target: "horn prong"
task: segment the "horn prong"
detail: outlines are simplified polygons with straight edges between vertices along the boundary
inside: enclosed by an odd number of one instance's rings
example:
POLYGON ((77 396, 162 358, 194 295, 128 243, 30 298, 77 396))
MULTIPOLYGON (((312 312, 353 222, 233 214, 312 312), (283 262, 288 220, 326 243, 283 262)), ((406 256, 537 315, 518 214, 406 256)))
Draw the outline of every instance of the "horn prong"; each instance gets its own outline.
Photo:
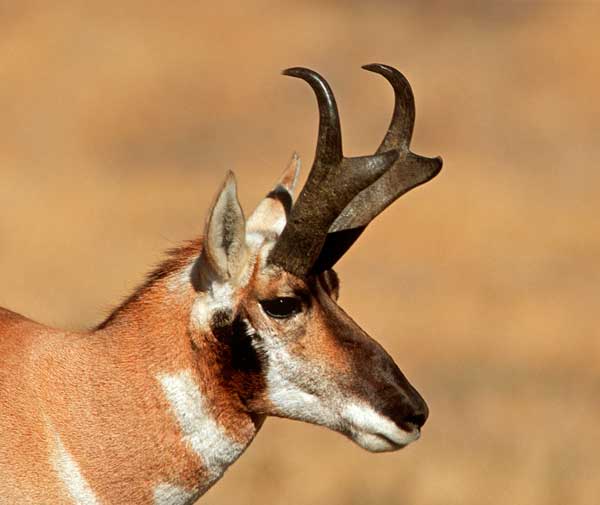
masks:
POLYGON ((362 68, 381 75, 391 84, 395 95, 394 109, 388 130, 376 152, 395 150, 398 154, 397 161, 385 174, 370 186, 359 193, 341 213, 332 226, 322 254, 321 263, 333 265, 345 252, 360 235, 371 221, 401 195, 435 177, 442 169, 442 159, 422 157, 411 152, 410 147, 415 118, 415 102, 411 87, 404 75, 393 67, 382 64, 375 63, 362 66, 362 68))
POLYGON ((410 84, 404 75, 396 69, 390 66, 382 64, 369 64, 361 66, 365 70, 376 73, 384 77, 390 84, 394 90, 395 98, 394 109, 388 130, 378 150, 380 152, 394 148, 398 148, 408 150, 412 137, 416 113, 414 97, 410 84))
POLYGON ((269 261, 298 276, 303 276, 313 272, 331 226, 342 211, 357 194, 377 180, 393 165, 398 155, 397 151, 381 152, 368 156, 349 158, 343 157, 340 122, 337 107, 333 93, 324 78, 314 71, 300 67, 294 67, 283 71, 284 75, 301 78, 309 84, 315 93, 319 109, 319 131, 315 159, 307 180, 289 216, 285 227, 269 256, 269 261))
POLYGON ((319 107, 319 132, 315 159, 306 183, 277 242, 270 253, 269 260, 296 275, 301 276, 331 268, 359 236, 373 219, 402 194, 434 177, 441 170, 442 158, 427 158, 413 154, 409 149, 415 118, 415 107, 412 89, 403 74, 392 67, 381 64, 367 64, 364 69, 382 75, 392 86, 395 96, 394 109, 388 130, 375 154, 356 158, 343 158, 341 133, 338 110, 331 88, 319 74, 306 68, 296 67, 285 70, 283 74, 304 79, 313 88, 319 107))
POLYGON ((340 120, 336 101, 333 93, 327 81, 318 73, 309 69, 302 67, 293 67, 282 71, 282 75, 294 77, 301 79, 308 83, 312 88, 317 100, 319 111, 319 131, 316 152, 316 156, 323 160, 324 163, 335 163, 340 161, 342 157, 342 144, 340 120))

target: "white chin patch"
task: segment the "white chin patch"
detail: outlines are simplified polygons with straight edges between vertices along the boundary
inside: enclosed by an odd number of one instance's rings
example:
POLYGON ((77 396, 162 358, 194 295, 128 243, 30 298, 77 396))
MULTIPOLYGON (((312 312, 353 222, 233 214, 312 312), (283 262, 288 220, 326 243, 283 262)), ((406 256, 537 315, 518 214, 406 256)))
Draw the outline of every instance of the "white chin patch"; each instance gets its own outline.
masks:
POLYGON ((420 437, 420 432, 418 428, 408 431, 401 428, 388 418, 380 414, 366 404, 362 403, 352 403, 343 408, 342 417, 349 427, 349 434, 353 441, 365 449, 374 452, 382 452, 398 450, 415 441, 420 437))

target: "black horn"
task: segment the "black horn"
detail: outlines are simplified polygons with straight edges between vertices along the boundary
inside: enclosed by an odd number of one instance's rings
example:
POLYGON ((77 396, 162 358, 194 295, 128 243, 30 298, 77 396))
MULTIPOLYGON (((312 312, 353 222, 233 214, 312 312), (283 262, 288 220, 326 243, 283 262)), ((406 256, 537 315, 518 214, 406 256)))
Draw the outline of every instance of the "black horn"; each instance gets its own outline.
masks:
POLYGON ((381 64, 370 64, 362 67, 366 70, 380 74, 392 85, 395 95, 395 106, 388 130, 376 153, 393 151, 397 153, 397 160, 379 179, 356 195, 340 214, 332 225, 323 248, 314 268, 318 271, 323 271, 332 267, 360 236, 368 224, 387 207, 403 194, 435 177, 440 171, 443 163, 441 157, 433 158, 422 157, 411 152, 410 147, 415 118, 415 107, 414 96, 409 83, 402 73, 392 67, 381 64))
POLYGON ((316 271, 318 267, 318 259, 331 226, 346 206, 360 193, 382 176, 394 163, 398 156, 397 150, 382 151, 370 156, 347 158, 343 156, 340 122, 336 102, 330 87, 322 76, 308 68, 296 67, 285 70, 283 74, 305 80, 312 88, 316 96, 319 109, 319 131, 315 159, 306 183, 288 218, 287 224, 270 254, 269 261, 300 277, 316 271))

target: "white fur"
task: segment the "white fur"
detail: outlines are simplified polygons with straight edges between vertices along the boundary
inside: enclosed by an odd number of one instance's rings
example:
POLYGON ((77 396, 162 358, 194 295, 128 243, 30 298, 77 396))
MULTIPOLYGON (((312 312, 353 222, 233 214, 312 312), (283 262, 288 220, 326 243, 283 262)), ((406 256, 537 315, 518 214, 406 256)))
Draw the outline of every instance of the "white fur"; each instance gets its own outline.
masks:
MULTIPOLYGON (((254 235, 279 235, 285 227, 287 220, 285 209, 282 203, 277 199, 268 196, 262 200, 254 211, 250 216, 246 224, 247 238, 247 242, 255 240, 248 237, 254 235)), ((300 159, 297 153, 293 153, 291 160, 283 173, 279 183, 275 186, 274 190, 280 190, 287 191, 292 198, 299 175, 301 163, 300 159)))
POLYGON ((276 337, 264 332, 260 334, 264 340, 264 344, 255 344, 267 353, 269 365, 266 380, 268 397, 279 413, 291 418, 326 426, 335 429, 339 428, 338 417, 335 413, 337 400, 337 393, 333 393, 332 389, 325 379, 320 377, 318 370, 310 370, 308 364, 293 356, 285 349, 285 344, 276 337), (312 384, 310 390, 316 392, 308 392, 304 382, 313 380, 319 384, 312 384))
POLYGON ((193 503, 198 498, 199 494, 198 492, 190 491, 176 485, 161 483, 154 488, 153 497, 154 505, 187 505, 193 503))
POLYGON ((345 406, 342 412, 342 416, 347 423, 349 423, 353 438, 357 443, 363 447, 375 452, 390 450, 407 445, 412 442, 418 439, 420 435, 420 431, 416 428, 409 432, 402 429, 396 425, 393 421, 379 413, 364 402, 352 402, 345 406))
POLYGON ((52 458, 52 465, 60 480, 64 485, 70 497, 76 505, 99 505, 100 502, 84 477, 77 463, 72 456, 64 446, 60 437, 55 431, 54 433, 54 444, 52 458))
POLYGON ((211 284, 207 292, 199 294, 193 304, 191 317, 196 328, 203 330, 208 330, 213 316, 217 311, 230 311, 234 309, 235 293, 233 288, 228 282, 222 283, 214 280, 211 284))
POLYGON ((246 237, 251 234, 280 233, 283 228, 279 229, 279 223, 282 214, 285 227, 285 211, 281 203, 274 199, 266 197, 260 203, 248 219, 246 229, 246 237))
POLYGON ((283 206, 279 203, 272 203, 269 209, 270 215, 259 216, 255 217, 256 213, 267 210, 268 209, 263 209, 259 206, 249 221, 249 228, 246 235, 248 243, 249 236, 256 235, 261 235, 263 238, 267 235, 280 235, 287 224, 287 218, 283 206), (255 222, 262 218, 263 222, 255 222))
POLYGON ((285 227, 287 223, 287 217, 284 215, 280 215, 279 217, 273 224, 270 231, 271 231, 277 235, 280 235, 285 227))
POLYGON ((285 414, 293 418, 299 418, 308 422, 315 422, 319 424, 326 424, 325 416, 327 409, 319 397, 311 393, 305 391, 291 381, 275 366, 270 366, 267 379, 268 389, 268 396, 270 400, 280 412, 285 414))
POLYGON ((254 251, 259 250, 265 240, 265 236, 262 232, 256 231, 247 231, 246 236, 246 243, 249 248, 254 251))
POLYGON ((207 487, 218 479, 229 465, 233 463, 241 454, 245 448, 245 446, 232 440, 211 414, 197 384, 188 369, 174 374, 161 374, 157 378, 176 418, 183 435, 183 439, 198 456, 205 466, 208 476, 207 487))

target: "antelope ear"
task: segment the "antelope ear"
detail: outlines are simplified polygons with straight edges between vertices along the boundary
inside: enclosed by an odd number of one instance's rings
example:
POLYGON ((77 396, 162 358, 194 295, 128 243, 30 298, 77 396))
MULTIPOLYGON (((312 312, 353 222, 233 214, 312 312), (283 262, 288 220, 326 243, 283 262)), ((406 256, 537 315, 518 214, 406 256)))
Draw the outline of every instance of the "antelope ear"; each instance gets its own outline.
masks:
POLYGON ((226 281, 236 277, 242 269, 248 256, 245 240, 245 219, 237 195, 235 175, 230 171, 227 175, 225 181, 213 206, 206 226, 202 256, 206 264, 215 278, 221 281, 226 281))
POLYGON ((301 163, 298 154, 294 152, 291 159, 275 187, 260 203, 248 219, 247 228, 247 233, 261 233, 259 234, 271 233, 280 234, 285 226, 287 220, 287 216, 291 209, 293 203, 294 191, 298 179, 301 163))

